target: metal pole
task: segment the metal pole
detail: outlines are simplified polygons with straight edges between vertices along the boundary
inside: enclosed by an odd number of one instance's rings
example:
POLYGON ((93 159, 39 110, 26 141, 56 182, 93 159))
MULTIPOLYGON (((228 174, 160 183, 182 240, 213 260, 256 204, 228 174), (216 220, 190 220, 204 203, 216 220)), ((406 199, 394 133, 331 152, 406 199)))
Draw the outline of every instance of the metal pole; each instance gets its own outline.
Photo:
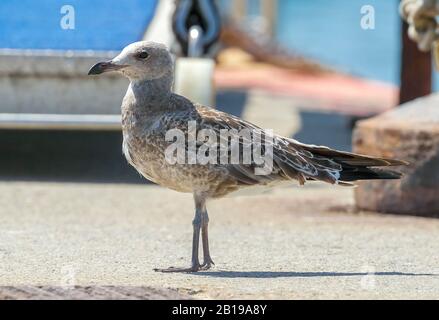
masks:
POLYGON ((238 23, 242 21, 242 19, 246 16, 247 10, 247 0, 235 0, 233 1, 232 12, 232 16, 234 20, 234 21, 238 22, 238 23))
POLYGON ((203 45, 202 40, 203 32, 200 26, 197 25, 190 28, 189 32, 188 51, 188 57, 201 57, 203 54, 203 45))
POLYGON ((407 23, 403 22, 402 33, 402 48, 401 71, 401 81, 399 102, 402 104, 420 97, 428 95, 432 92, 432 61, 431 52, 423 52, 419 51, 416 43, 409 38, 407 33, 408 27, 407 23))
POLYGON ((278 4, 277 0, 261 0, 261 13, 265 20, 266 24, 266 28, 267 36, 271 37, 275 37, 277 16, 278 4))

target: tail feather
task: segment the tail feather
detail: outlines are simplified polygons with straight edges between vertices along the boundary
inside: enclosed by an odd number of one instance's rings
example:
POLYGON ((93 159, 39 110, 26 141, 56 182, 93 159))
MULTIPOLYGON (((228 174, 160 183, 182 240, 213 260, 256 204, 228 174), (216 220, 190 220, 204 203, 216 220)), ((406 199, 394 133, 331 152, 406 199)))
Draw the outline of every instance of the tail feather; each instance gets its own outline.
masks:
POLYGON ((408 165, 409 163, 401 160, 376 157, 369 156, 347 152, 339 151, 324 147, 308 145, 301 144, 302 148, 313 153, 313 154, 322 156, 330 158, 337 162, 342 162, 348 165, 355 166, 373 167, 390 166, 395 166, 408 165))
POLYGON ((390 180, 399 179, 404 175, 401 173, 396 171, 374 168, 366 168, 362 167, 364 168, 344 169, 341 171, 340 178, 341 181, 350 182, 362 180, 390 180))
MULTIPOLYGON (((339 173, 340 175, 337 180, 336 183, 349 185, 352 182, 362 180, 387 180, 400 179, 403 175, 402 173, 394 170, 390 170, 385 167, 405 166, 410 164, 408 162, 400 160, 369 156, 347 152, 339 151, 325 147, 303 144, 293 140, 295 145, 306 152, 308 152, 313 155, 309 161, 312 162, 318 168, 320 164, 324 168, 328 162, 336 163, 340 166, 339 173)), ((323 170, 319 172, 319 176, 309 179, 312 180, 327 180, 322 178, 322 173, 327 173, 329 170, 323 170)), ((331 167, 332 171, 334 168, 332 165, 331 167)))

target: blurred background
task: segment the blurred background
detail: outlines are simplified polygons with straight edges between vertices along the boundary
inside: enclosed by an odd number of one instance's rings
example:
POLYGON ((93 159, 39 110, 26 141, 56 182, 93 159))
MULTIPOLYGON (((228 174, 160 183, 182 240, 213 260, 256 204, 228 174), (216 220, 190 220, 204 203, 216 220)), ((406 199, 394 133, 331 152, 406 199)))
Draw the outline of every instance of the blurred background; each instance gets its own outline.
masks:
POLYGON ((439 84, 433 61, 439 56, 439 0, 99 0, 0 0, 0 300, 40 296, 44 290, 53 296, 72 298, 74 285, 83 285, 89 294, 101 297, 113 290, 92 290, 95 285, 125 286, 120 290, 130 298, 138 296, 128 292, 139 286, 170 288, 197 298, 253 299, 438 298, 438 220, 400 216, 396 214, 439 218, 439 93, 439 84), (320 183, 266 190, 257 197, 233 197, 210 202, 212 251, 217 269, 197 275, 166 276, 152 271, 154 267, 184 266, 190 254, 193 197, 149 184, 127 162, 122 153, 120 106, 129 82, 123 76, 109 73, 99 77, 86 76, 91 65, 116 56, 128 43, 143 40, 165 43, 175 56, 175 91, 199 102, 233 114, 279 134, 308 143, 380 157, 407 160, 411 165, 394 168, 405 173, 403 180, 362 182, 354 189, 320 183), (20 289, 22 285, 30 286, 53 285, 55 289, 20 289), (67 287, 65 294, 56 289, 67 287))
MULTIPOLYGON (((432 79, 430 62, 426 72, 412 74, 403 97, 399 89, 403 80, 402 46, 404 33, 398 10, 399 0, 313 0, 226 0, 210 1, 215 7, 198 8, 197 1, 136 0, 116 1, 98 0, 94 1, 72 0, 67 4, 59 0, 21 1, 3 0, 0 4, 0 94, 2 98, 0 127, 1 135, 0 176, 4 179, 85 181, 143 182, 136 172, 127 165, 120 152, 121 136, 118 124, 119 106, 127 84, 126 80, 112 76, 102 79, 90 79, 86 77, 87 68, 102 57, 111 57, 129 43, 144 39, 165 42, 180 57, 188 56, 187 43, 181 33, 198 19, 206 34, 211 31, 209 43, 203 45, 198 55, 215 61, 214 84, 210 89, 216 98, 210 104, 306 143, 322 144, 343 150, 351 150, 352 129, 358 120, 377 115, 413 98, 427 94, 438 85, 432 79), (179 20, 187 28, 179 32, 179 20), (422 88, 413 87, 413 83, 423 83, 422 88), (185 6, 190 7, 190 14, 185 16, 185 6)), ((430 54, 426 54, 418 60, 431 62, 430 54)), ((409 50, 418 54, 414 42, 409 50)), ((418 64, 412 59, 410 65, 418 64)))

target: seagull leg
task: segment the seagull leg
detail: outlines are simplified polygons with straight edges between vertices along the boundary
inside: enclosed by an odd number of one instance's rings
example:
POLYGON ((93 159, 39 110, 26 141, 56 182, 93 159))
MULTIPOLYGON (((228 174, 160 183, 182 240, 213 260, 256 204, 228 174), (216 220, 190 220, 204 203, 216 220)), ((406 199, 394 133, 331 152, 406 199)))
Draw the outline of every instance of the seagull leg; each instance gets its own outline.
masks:
POLYGON ((199 253, 200 231, 202 226, 202 222, 203 210, 205 211, 205 198, 200 198, 195 194, 195 207, 196 207, 194 220, 193 221, 193 232, 192 255, 192 264, 190 268, 177 268, 171 267, 167 269, 155 269, 155 271, 160 272, 167 273, 190 272, 196 272, 200 270, 201 266, 199 262, 199 253))
POLYGON ((208 226, 209 220, 208 213, 205 207, 204 206, 204 210, 202 212, 201 219, 202 223, 201 228, 202 235, 203 255, 204 261, 203 259, 203 264, 201 265, 201 269, 204 270, 209 270, 214 264, 214 263, 210 255, 209 245, 208 234, 208 226))

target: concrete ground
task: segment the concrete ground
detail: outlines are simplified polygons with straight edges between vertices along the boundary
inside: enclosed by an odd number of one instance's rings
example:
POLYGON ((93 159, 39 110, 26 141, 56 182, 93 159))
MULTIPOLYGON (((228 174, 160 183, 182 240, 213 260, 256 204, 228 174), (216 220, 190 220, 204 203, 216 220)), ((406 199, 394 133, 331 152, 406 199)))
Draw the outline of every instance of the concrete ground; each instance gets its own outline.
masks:
POLYGON ((356 299, 360 298, 397 299, 439 299, 439 220, 358 213, 353 209, 353 189, 315 184, 302 188, 291 187, 272 190, 256 196, 236 197, 215 201, 209 204, 211 219, 211 251, 216 265, 214 269, 196 274, 163 274, 152 271, 155 267, 188 266, 190 258, 193 206, 191 196, 173 192, 152 185, 132 184, 119 184, 27 182, 0 182, 0 285, 5 290, 27 286, 83 286, 94 288, 109 286, 120 288, 132 287, 136 288, 151 287, 156 290, 172 289, 170 297, 175 298, 175 292, 192 298, 257 299, 356 299))
MULTIPOLYGON (((147 184, 127 163, 121 154, 121 132, 20 131, 2 130, 0 136, 2 151, 0 161, 0 299, 33 298, 126 298, 167 299, 184 298, 265 299, 383 298, 400 299, 439 298, 439 220, 360 213, 353 210, 353 189, 316 184, 301 188, 295 187, 275 189, 256 196, 235 197, 211 202, 208 206, 211 218, 210 236, 212 256, 217 265, 210 271, 197 274, 162 274, 153 272, 153 268, 190 265, 193 209, 192 197, 147 184)), ((308 108, 307 101, 238 92, 217 95, 217 104, 221 109, 306 143, 321 144, 349 151, 353 118, 348 115, 323 112, 308 108), (275 104, 277 112, 267 112, 275 104)))

